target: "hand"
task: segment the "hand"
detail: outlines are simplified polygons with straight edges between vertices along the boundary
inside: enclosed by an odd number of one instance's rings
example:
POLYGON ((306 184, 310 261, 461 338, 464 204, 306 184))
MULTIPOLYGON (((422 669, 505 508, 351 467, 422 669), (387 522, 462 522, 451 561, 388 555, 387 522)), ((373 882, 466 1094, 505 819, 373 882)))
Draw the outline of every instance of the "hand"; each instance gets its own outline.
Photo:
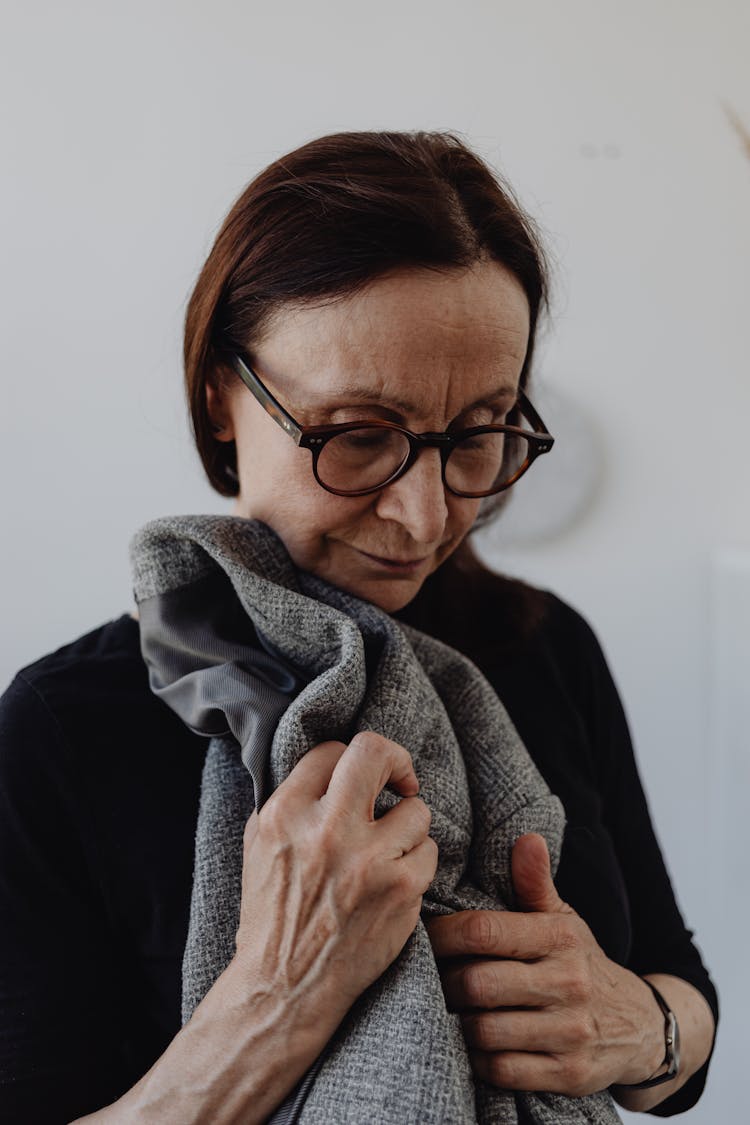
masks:
POLYGON ((356 997, 393 961, 417 924, 423 895, 435 875, 438 846, 427 836, 431 818, 428 808, 417 796, 418 782, 407 750, 373 733, 362 733, 349 743, 328 742, 311 749, 257 814, 251 816, 245 830, 241 914, 234 958, 148 1073, 114 1104, 82 1120, 94 1124, 136 1122, 178 1125, 187 1121, 209 1121, 214 1125, 262 1125, 316 1059, 356 997), (388 782, 403 796, 399 804, 375 822, 373 815, 375 799, 388 782))
POLYGON ((359 733, 347 746, 339 742, 326 742, 309 751, 261 809, 250 817, 245 832, 241 915, 235 954, 255 988, 274 992, 284 1004, 308 1004, 318 1033, 322 1022, 331 1034, 353 1002, 395 959, 418 922, 423 895, 433 879, 437 864, 437 845, 428 835, 432 814, 417 795, 419 785, 406 749, 372 732, 359 733), (373 816, 375 799, 388 782, 403 796, 401 802, 376 821, 373 816))
POLYGON ((531 833, 517 840, 512 856, 512 880, 521 912, 468 911, 429 920, 428 929, 436 958, 463 957, 463 961, 441 965, 443 986, 449 1007, 461 1013, 463 1028, 474 1070, 479 1077, 496 1086, 508 1089, 558 1092, 578 1097, 618 1083, 634 1083, 656 1072, 664 1056, 663 1020, 650 991, 640 978, 607 958, 584 921, 559 897, 552 881, 546 843, 542 837, 531 833))

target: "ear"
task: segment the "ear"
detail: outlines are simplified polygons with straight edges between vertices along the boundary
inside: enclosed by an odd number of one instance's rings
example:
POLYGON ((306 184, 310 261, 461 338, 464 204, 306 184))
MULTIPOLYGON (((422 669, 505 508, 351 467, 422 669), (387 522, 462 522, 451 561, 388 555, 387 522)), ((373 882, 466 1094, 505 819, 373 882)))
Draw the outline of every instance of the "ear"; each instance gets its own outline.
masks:
POLYGON ((214 432, 214 436, 217 441, 226 442, 233 441, 235 437, 231 413, 228 408, 227 393, 218 376, 216 381, 212 378, 207 380, 205 388, 207 410, 214 432))

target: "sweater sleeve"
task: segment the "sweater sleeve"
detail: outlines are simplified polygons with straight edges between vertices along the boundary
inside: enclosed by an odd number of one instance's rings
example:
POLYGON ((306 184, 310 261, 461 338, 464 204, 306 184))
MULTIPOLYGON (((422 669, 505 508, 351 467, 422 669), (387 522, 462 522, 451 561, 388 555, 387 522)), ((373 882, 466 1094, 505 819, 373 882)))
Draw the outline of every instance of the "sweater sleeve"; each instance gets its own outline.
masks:
POLYGON ((42 1125, 68 1121, 112 1102, 134 1081, 118 1019, 123 997, 116 948, 99 892, 95 848, 86 831, 87 820, 70 751, 54 717, 32 684, 19 674, 0 700, 0 917, 0 1120, 42 1125))
MULTIPOLYGON (((706 998, 716 1021, 718 1017, 717 994, 695 942, 681 915, 664 858, 654 828, 639 772, 622 704, 600 645, 587 624, 578 618, 589 685, 589 710, 592 726, 593 743, 597 746, 603 821, 612 838, 626 889, 630 912, 632 939, 628 967, 639 975, 658 972, 676 976, 692 984, 706 998)), ((705 1085, 708 1062, 679 1091, 650 1110, 655 1116, 668 1116, 685 1111, 696 1103, 705 1085)))

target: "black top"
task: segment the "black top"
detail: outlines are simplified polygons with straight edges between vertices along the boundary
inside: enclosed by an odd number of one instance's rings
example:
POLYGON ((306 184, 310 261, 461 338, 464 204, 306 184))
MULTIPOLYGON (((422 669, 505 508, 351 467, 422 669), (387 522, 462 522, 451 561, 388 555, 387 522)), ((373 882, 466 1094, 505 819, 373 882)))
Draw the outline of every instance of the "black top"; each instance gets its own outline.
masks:
MULTIPOLYGON (((180 961, 187 932, 200 778, 208 740, 192 733, 149 689, 136 622, 125 614, 20 671, 0 701, 0 1120, 26 1125, 64 1122, 113 1102, 147 1070, 180 1028, 180 961)), ((531 592, 534 611, 525 615, 523 629, 509 620, 506 581, 492 577, 471 589, 482 596, 482 614, 475 617, 471 645, 457 622, 429 630, 468 652, 498 691, 538 767, 565 806, 568 820, 557 884, 561 894, 587 921, 606 953, 639 974, 661 971, 684 978, 703 992, 716 1015, 716 994, 680 916, 649 818, 621 705, 597 640, 580 616, 556 598, 531 592)), ((706 1067, 654 1112, 665 1117, 694 1105, 703 1087, 706 1067)), ((429 587, 401 616, 423 627, 431 621, 439 592, 429 587)))

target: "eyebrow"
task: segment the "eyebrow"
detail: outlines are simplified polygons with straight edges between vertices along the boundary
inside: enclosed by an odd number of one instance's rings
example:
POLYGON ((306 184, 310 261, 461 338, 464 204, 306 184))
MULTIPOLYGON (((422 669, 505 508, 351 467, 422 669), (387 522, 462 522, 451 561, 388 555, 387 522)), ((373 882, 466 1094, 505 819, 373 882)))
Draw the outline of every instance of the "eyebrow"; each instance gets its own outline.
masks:
MULTIPOLYGON (((419 412, 416 404, 405 399, 391 396, 383 397, 376 391, 357 384, 348 384, 336 388, 334 392, 311 392, 309 398, 310 407, 320 409, 327 405, 326 412, 330 413, 352 403, 360 403, 402 415, 419 412)), ((494 390, 467 404, 459 413, 463 413, 481 406, 490 405, 501 399, 508 398, 517 399, 518 388, 511 384, 504 384, 494 390)))

